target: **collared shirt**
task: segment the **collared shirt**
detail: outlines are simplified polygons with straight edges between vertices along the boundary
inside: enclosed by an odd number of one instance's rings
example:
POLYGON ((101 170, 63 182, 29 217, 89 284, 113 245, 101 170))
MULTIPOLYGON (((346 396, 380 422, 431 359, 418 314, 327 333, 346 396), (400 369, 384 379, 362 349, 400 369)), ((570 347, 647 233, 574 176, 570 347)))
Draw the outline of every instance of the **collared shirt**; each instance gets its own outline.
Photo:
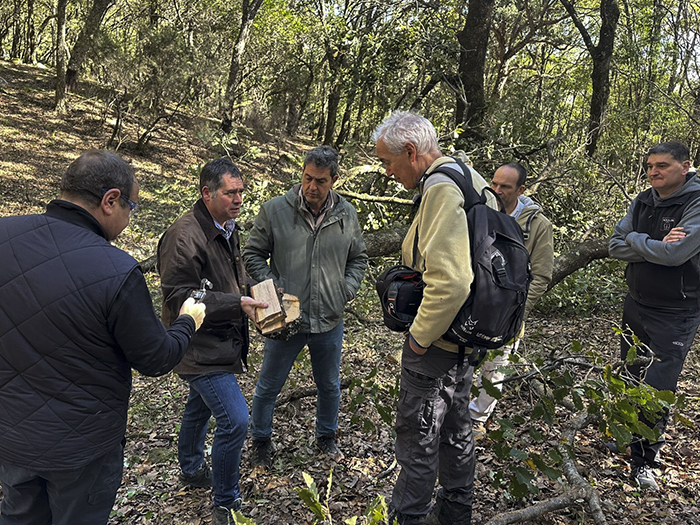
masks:
POLYGON ((214 223, 218 230, 220 230, 226 239, 229 240, 235 228, 235 219, 230 219, 225 222, 223 226, 214 220, 214 223))
POLYGON ((328 197, 317 214, 312 211, 308 205, 304 196, 301 185, 300 184, 299 190, 300 204, 300 208, 312 228, 315 229, 319 226, 325 216, 326 212, 330 211, 333 207, 334 203, 333 204, 332 192, 329 191, 328 197))

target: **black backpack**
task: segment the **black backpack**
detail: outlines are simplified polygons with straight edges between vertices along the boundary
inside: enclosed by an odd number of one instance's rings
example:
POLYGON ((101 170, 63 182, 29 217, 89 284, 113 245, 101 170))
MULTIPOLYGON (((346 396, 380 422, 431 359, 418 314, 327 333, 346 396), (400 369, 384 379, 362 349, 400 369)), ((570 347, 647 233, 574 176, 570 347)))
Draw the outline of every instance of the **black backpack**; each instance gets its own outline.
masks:
MULTIPOLYGON (((440 172, 449 177, 461 190, 465 199, 464 207, 468 223, 472 266, 474 277, 467 300, 443 337, 447 340, 460 346, 460 358, 466 347, 474 348, 469 363, 478 363, 489 349, 500 348, 518 335, 522 324, 531 276, 529 254, 524 245, 522 230, 515 220, 506 213, 501 201, 491 188, 485 188, 481 195, 474 189, 469 168, 456 158, 465 175, 453 169, 442 166, 425 178, 440 172), (501 204, 502 211, 495 210, 486 205, 486 191, 493 193, 501 204)), ((388 290, 397 279, 401 288, 408 288, 410 280, 402 279, 410 268, 404 266, 402 271, 398 271, 399 267, 392 267, 379 277, 377 284, 386 324, 389 328, 399 331, 407 330, 418 309, 405 312, 403 303, 388 304, 386 295, 380 292, 380 280, 382 289, 388 290), (387 321, 388 309, 400 310, 402 320, 410 316, 410 321, 401 323, 397 328, 392 328, 387 321)), ((396 297, 414 297, 408 289, 396 297)), ((421 280, 415 291, 421 295, 424 285, 421 280)), ((417 251, 418 236, 414 243, 414 255, 417 251)))

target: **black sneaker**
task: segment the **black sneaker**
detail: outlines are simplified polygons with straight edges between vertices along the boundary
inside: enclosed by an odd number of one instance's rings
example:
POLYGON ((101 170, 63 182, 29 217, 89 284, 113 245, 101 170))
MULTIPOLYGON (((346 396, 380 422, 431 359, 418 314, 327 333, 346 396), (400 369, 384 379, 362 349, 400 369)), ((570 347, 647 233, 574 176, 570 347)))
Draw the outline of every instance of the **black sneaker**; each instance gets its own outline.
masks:
POLYGON ((274 449, 271 439, 253 439, 252 444, 252 464, 254 468, 259 466, 267 470, 271 468, 273 463, 274 449))
POLYGON ((242 504, 241 498, 237 498, 231 507, 218 506, 214 507, 212 517, 212 525, 234 525, 235 521, 232 512, 240 511, 242 504))
POLYGON ((179 477, 179 481, 184 485, 199 488, 208 488, 212 486, 211 477, 211 469, 205 461, 195 475, 188 475, 183 472, 180 472, 179 477))
POLYGON ((339 459, 343 457, 337 445, 335 435, 328 435, 324 436, 318 436, 316 442, 317 446, 321 452, 331 457, 339 459))

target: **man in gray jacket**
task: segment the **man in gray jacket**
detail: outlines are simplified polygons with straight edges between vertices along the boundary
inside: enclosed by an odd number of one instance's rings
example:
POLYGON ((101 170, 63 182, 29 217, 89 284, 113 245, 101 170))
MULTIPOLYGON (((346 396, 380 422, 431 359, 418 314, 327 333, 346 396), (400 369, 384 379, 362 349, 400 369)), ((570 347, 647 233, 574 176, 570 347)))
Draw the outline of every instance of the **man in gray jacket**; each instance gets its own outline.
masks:
MULTIPOLYGON (((626 279, 629 291, 624 304, 622 324, 626 331, 621 338, 621 357, 624 361, 629 351, 632 333, 646 346, 637 349, 637 353, 652 355, 654 359, 644 371, 638 366, 630 367, 630 371, 649 385, 659 390, 669 390, 675 392, 679 376, 700 322, 700 181, 694 172, 690 172, 689 148, 678 142, 665 142, 649 150, 646 167, 651 187, 641 193, 633 200, 625 217, 616 226, 609 246, 610 256, 627 262, 626 279)), ((659 490, 653 471, 663 440, 663 434, 668 421, 668 410, 663 415, 651 422, 640 413, 640 420, 660 433, 659 441, 652 443, 636 435, 630 446, 633 464, 631 477, 642 489, 659 490)))
POLYGON ((308 345, 317 392, 316 433, 317 444, 321 451, 332 456, 340 455, 336 441, 340 398, 340 365, 343 334, 343 314, 345 304, 354 298, 360 286, 367 264, 366 250, 356 212, 352 205, 332 190, 339 171, 337 152, 328 146, 319 146, 306 155, 303 167, 302 181, 286 193, 263 204, 244 250, 243 256, 247 272, 258 282, 271 278, 278 287, 300 299, 302 319, 300 331, 288 340, 266 339, 264 358, 253 400, 251 418, 251 434, 253 441, 253 463, 269 469, 274 449, 271 440, 274 405, 298 354, 308 345))

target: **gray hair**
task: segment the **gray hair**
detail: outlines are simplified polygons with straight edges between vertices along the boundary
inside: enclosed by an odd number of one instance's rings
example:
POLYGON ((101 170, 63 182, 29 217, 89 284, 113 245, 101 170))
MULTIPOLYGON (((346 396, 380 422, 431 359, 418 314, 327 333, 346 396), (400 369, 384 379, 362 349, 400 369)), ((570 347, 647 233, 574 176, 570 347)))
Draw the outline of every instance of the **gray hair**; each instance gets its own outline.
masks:
POLYGON ((410 143, 415 146, 418 154, 426 154, 434 150, 440 150, 435 129, 429 120, 417 113, 402 111, 394 111, 391 115, 384 119, 372 135, 372 140, 376 143, 379 139, 383 140, 390 152, 397 155, 403 150, 405 144, 410 143))
POLYGON ((106 150, 88 149, 70 164, 61 180, 60 189, 62 194, 79 198, 87 203, 99 205, 104 194, 107 190, 115 188, 120 190, 121 194, 128 199, 131 195, 136 180, 134 170, 130 164, 114 152, 106 150))
POLYGON ((338 154, 336 150, 327 145, 322 145, 311 150, 306 154, 303 165, 304 170, 308 164, 313 163, 317 168, 329 168, 331 178, 333 179, 339 174, 338 154))

